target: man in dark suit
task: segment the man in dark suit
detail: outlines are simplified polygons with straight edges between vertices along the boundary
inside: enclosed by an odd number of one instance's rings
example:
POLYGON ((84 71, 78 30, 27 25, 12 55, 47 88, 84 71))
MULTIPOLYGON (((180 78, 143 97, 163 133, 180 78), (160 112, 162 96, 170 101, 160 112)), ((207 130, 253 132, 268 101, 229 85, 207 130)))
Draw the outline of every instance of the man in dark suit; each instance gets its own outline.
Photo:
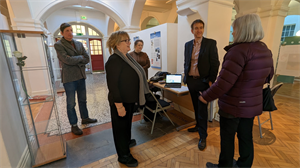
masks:
POLYGON ((94 123, 98 120, 89 118, 88 112, 86 104, 87 104, 86 97, 86 88, 85 81, 86 77, 85 70, 85 64, 89 63, 89 56, 81 43, 73 39, 73 33, 71 25, 67 23, 63 23, 60 27, 62 37, 54 46, 62 66, 61 77, 62 75, 62 82, 66 93, 67 103, 67 112, 69 121, 71 125, 71 131, 76 135, 81 135, 83 132, 77 125, 78 120, 75 109, 75 92, 77 92, 77 95, 80 113, 82 121, 82 124, 94 123))
POLYGON ((187 130, 190 132, 199 132, 200 139, 198 145, 199 150, 204 150, 206 146, 207 128, 207 121, 208 117, 207 104, 202 103, 198 98, 200 96, 200 92, 204 91, 209 88, 216 79, 217 74, 218 70, 220 64, 218 58, 218 53, 215 40, 203 37, 204 27, 204 22, 199 19, 194 21, 191 25, 191 31, 194 36, 194 39, 190 41, 185 43, 184 60, 184 72, 185 74, 184 79, 184 83, 187 83, 188 88, 190 93, 195 113, 196 126, 187 130))

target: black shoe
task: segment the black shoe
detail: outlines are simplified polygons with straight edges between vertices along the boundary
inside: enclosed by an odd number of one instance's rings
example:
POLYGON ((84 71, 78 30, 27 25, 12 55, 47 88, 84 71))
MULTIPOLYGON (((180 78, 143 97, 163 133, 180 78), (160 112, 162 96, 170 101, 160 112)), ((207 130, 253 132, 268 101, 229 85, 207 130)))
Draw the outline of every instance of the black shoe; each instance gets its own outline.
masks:
MULTIPOLYGON (((218 164, 214 164, 210 162, 207 162, 206 165, 207 168, 218 168, 218 164)), ((233 168, 238 168, 237 162, 234 158, 233 161, 233 168)))
POLYGON ((198 145, 199 150, 204 150, 206 146, 206 139, 200 139, 198 145))
POLYGON ((188 129, 188 132, 198 132, 198 127, 196 127, 188 129))
POLYGON ((214 164, 210 162, 207 162, 206 165, 207 168, 218 168, 218 164, 214 164))
POLYGON ((234 158, 233 160, 233 168, 239 168, 239 167, 236 160, 234 158))
POLYGON ((97 122, 97 119, 85 118, 87 119, 82 119, 82 124, 86 124, 93 123, 97 122))
POLYGON ((129 148, 130 148, 136 145, 136 140, 135 139, 131 139, 129 143, 129 148))
POLYGON ((129 156, 121 157, 118 158, 118 161, 123 164, 124 164, 128 167, 137 167, 138 165, 138 161, 130 154, 129 156))
POLYGON ((82 135, 83 133, 83 132, 77 125, 75 126, 71 126, 71 132, 76 135, 82 135))

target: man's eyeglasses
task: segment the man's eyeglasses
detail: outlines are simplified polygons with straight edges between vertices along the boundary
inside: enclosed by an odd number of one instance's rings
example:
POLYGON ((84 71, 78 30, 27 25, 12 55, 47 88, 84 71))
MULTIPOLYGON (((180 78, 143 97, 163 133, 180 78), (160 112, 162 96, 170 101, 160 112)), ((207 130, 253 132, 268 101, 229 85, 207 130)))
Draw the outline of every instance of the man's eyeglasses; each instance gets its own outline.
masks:
POLYGON ((132 39, 127 39, 125 40, 120 41, 122 42, 129 43, 131 40, 132 39))

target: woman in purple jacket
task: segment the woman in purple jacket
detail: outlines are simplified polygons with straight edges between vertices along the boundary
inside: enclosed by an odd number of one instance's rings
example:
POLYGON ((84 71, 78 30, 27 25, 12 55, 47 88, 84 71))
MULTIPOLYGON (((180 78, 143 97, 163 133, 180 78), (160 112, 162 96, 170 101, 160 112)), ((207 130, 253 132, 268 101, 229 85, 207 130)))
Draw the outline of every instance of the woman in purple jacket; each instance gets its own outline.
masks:
POLYGON ((262 103, 263 101, 262 90, 268 76, 272 78, 274 73, 273 64, 272 53, 264 43, 260 41, 264 36, 263 30, 259 16, 256 14, 247 14, 236 19, 232 24, 233 30, 234 44, 227 46, 224 48, 227 52, 222 63, 222 68, 215 83, 199 97, 200 101, 206 103, 219 98, 220 129, 221 145, 221 150, 219 158, 219 164, 214 164, 209 162, 205 165, 208 167, 230 167, 234 166, 243 167, 251 167, 253 162, 254 153, 252 131, 254 117, 261 114, 263 107, 262 103), (233 160, 234 154, 234 141, 236 132, 239 143, 239 152, 240 156, 237 161, 233 160))

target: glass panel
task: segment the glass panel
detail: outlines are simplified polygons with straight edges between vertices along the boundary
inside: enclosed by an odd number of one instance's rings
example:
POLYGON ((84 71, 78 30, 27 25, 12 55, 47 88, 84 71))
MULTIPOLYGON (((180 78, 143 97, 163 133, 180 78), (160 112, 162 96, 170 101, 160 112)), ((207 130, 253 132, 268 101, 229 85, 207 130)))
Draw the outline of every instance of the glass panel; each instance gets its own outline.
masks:
POLYGON ((100 49, 99 54, 100 55, 102 55, 102 51, 100 49))
POLYGON ((98 51, 98 46, 95 46, 95 50, 98 51))
POLYGON ((289 34, 288 30, 286 33, 285 31, 285 36, 286 38, 289 34))
POLYGON ((91 55, 94 55, 94 51, 91 50, 91 55))
POLYGON ((293 36, 294 32, 295 31, 290 31, 289 36, 293 36))
POLYGON ((94 51, 94 46, 92 45, 90 45, 91 51, 94 51))
POLYGON ((84 36, 85 34, 86 36, 85 27, 85 26, 81 26, 81 30, 84 36))
POLYGON ((291 30, 295 30, 295 25, 292 25, 291 28, 291 30))
POLYGON ((95 55, 98 55, 98 51, 95 51, 95 55))
POLYGON ((76 34, 77 30, 76 32, 76 27, 77 26, 73 25, 72 26, 73 35, 77 35, 76 34))
POLYGON ((285 25, 283 28, 283 31, 285 31, 286 27, 285 25))
POLYGON ((92 29, 88 28, 88 31, 89 35, 92 35, 93 33, 92 29))
POLYGON ((284 32, 283 31, 281 36, 284 36, 284 32))
POLYGON ((98 45, 101 45, 100 41, 98 39, 97 41, 98 45))
POLYGON ((289 31, 290 30, 290 26, 291 25, 287 26, 286 30, 289 31))
MULTIPOLYGON (((17 38, 17 34, 11 35, 13 34, 0 33, 3 41, 0 41, 0 47, 4 47, 4 52, 1 51, 0 55, 5 57, 11 75, 13 88, 16 95, 16 104, 19 108, 23 126, 25 130, 25 134, 32 163, 34 168, 54 161, 58 158, 63 158, 66 156, 64 142, 61 133, 61 127, 55 100, 59 101, 59 98, 56 94, 55 86, 56 82, 54 78, 52 62, 50 55, 49 47, 46 43, 47 41, 45 37, 38 34, 25 33, 25 38, 17 38), (21 50, 28 47, 28 43, 32 44, 38 48, 38 50, 21 50), (15 39, 18 41, 18 52, 21 52, 20 57, 17 58, 15 39), (26 78, 23 76, 34 76, 40 80, 34 81, 30 78, 26 78), (40 62, 33 62, 31 61, 39 58, 40 62), (25 58, 25 55, 30 57, 24 60, 18 58, 25 58), (21 64, 25 62, 25 66, 21 64), (55 133, 51 134, 52 130, 55 133), (32 88, 29 90, 26 88, 32 88)), ((58 81, 58 85, 60 85, 60 81, 58 81)))

